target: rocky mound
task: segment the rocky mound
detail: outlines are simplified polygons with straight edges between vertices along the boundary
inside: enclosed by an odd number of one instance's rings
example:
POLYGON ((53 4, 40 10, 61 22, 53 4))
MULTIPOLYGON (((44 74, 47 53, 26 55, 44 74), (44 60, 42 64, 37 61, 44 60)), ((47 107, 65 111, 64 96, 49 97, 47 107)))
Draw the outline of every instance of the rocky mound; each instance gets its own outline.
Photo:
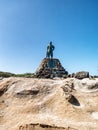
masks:
POLYGON ((34 78, 36 79, 18 78, 5 78, 1 80, 0 81, 0 130, 60 130, 93 130, 98 130, 98 79, 96 79, 90 80, 89 78, 81 80, 73 78, 62 79, 58 78, 53 79, 40 79, 34 78))
POLYGON ((48 58, 44 58, 41 63, 40 65, 36 71, 34 77, 39 78, 47 78, 62 77, 67 77, 68 73, 61 64, 59 60, 60 59, 52 58, 53 59, 48 58))

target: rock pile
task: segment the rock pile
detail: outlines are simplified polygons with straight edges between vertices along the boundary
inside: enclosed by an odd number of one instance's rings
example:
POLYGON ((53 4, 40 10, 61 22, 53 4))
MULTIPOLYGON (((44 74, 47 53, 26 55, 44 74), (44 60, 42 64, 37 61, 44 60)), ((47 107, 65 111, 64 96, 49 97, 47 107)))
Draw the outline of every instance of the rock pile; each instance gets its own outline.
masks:
POLYGON ((68 73, 62 66, 59 60, 57 59, 52 58, 54 59, 46 58, 44 58, 41 63, 37 70, 36 71, 34 77, 39 78, 51 78, 58 77, 62 77, 66 78, 68 74, 68 73))

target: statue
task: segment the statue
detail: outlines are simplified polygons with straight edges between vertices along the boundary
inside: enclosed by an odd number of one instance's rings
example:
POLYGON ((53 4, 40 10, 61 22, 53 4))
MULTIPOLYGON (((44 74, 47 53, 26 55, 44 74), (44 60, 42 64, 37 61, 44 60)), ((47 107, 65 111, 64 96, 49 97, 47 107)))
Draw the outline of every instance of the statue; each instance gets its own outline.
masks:
POLYGON ((55 48, 53 44, 52 45, 52 40, 47 47, 46 58, 51 58, 49 57, 53 58, 53 52, 55 48))

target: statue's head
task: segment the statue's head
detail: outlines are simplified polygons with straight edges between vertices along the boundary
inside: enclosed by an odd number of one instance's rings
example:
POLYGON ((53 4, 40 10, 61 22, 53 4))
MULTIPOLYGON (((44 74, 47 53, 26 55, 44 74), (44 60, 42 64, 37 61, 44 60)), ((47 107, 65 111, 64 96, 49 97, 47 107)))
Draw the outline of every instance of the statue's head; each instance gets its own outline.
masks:
POLYGON ((52 41, 50 41, 50 45, 52 45, 52 41))

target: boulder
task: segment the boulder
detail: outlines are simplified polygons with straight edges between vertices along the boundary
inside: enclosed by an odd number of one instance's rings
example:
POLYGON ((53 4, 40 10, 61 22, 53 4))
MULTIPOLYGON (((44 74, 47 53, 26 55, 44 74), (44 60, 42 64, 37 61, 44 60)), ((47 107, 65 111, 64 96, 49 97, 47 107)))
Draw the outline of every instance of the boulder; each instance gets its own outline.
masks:
POLYGON ((89 78, 89 72, 83 71, 79 71, 81 72, 77 72, 75 75, 75 78, 79 79, 88 78, 89 78))

